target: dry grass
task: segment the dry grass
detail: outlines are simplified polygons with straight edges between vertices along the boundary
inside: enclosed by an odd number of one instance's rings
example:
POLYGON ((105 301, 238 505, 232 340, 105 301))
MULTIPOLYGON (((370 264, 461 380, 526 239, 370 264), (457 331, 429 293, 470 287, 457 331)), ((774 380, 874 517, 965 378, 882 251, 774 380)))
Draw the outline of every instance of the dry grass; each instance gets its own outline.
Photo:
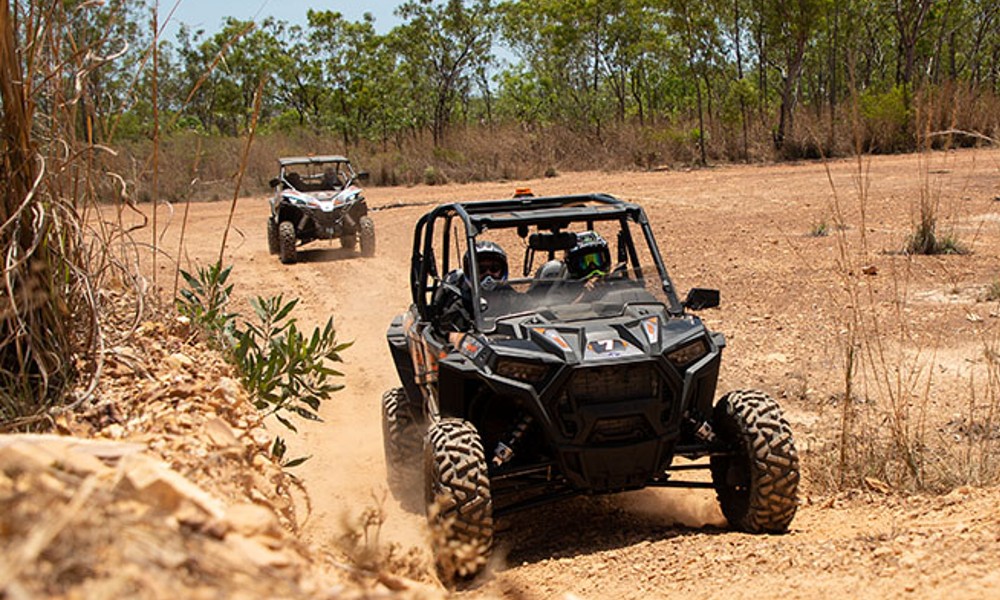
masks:
MULTIPOLYGON (((888 256, 887 285, 862 275, 874 259, 867 238, 871 181, 867 160, 861 155, 865 129, 859 125, 854 190, 839 190, 829 178, 833 198, 829 210, 834 216, 837 251, 837 270, 844 296, 840 303, 851 308, 843 313, 839 325, 844 389, 835 396, 840 418, 836 436, 809 455, 813 483, 820 489, 871 487, 881 490, 945 492, 961 485, 993 485, 1000 482, 1000 425, 997 421, 1000 393, 995 334, 984 333, 978 341, 982 355, 965 359, 969 365, 963 390, 939 381, 938 355, 948 351, 941 331, 931 336, 916 334, 911 315, 920 310, 912 305, 912 291, 922 254, 963 253, 969 251, 954 236, 938 234, 938 222, 943 214, 954 215, 957 199, 943 195, 941 178, 948 175, 948 167, 932 164, 929 141, 917 177, 921 182, 919 197, 912 199, 912 214, 917 215, 905 251, 888 256), (949 421, 939 412, 941 406, 958 413, 949 421)), ((956 289, 955 281, 944 283, 956 289)))
POLYGON ((89 197, 91 174, 85 167, 98 148, 76 139, 80 96, 66 95, 75 89, 65 83, 88 74, 87 40, 72 40, 80 50, 74 52, 62 46, 61 25, 67 17, 58 7, 29 20, 21 4, 4 2, 0 8, 0 83, 3 100, 2 127, 2 161, 3 195, 0 204, 0 244, 3 252, 4 285, 0 297, 0 418, 3 429, 32 427, 46 420, 49 408, 72 400, 66 394, 77 373, 72 359, 77 352, 102 348, 101 331, 97 321, 99 281, 92 275, 91 261, 97 260, 94 249, 85 243, 84 225, 80 216, 89 197), (22 45, 24 39, 36 40, 29 46, 22 45))

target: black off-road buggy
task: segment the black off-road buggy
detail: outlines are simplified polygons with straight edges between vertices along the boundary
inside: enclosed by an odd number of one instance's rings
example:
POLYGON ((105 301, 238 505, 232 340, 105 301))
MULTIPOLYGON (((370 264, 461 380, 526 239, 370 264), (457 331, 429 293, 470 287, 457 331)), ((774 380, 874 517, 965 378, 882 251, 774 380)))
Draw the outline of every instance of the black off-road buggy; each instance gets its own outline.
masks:
POLYGON ((402 385, 383 395, 383 434, 390 486, 403 499, 408 485, 423 486, 439 570, 445 578, 467 578, 481 570, 492 547, 495 519, 532 506, 578 494, 604 494, 647 487, 713 487, 731 528, 751 532, 784 532, 797 510, 798 460, 790 429, 775 401, 761 391, 735 390, 714 401, 724 339, 687 311, 718 306, 718 291, 694 288, 681 302, 665 267, 643 208, 605 194, 456 203, 437 207, 417 221, 411 265, 412 307, 393 321, 386 336, 402 385), (569 279, 563 261, 581 240, 599 238, 609 241, 612 265, 586 281, 569 279), (502 285, 481 276, 477 253, 486 239, 490 248, 520 248, 524 261, 502 285), (711 482, 673 478, 698 469, 710 472, 711 482))
POLYGON ((340 239, 342 247, 352 249, 359 244, 363 256, 372 256, 375 251, 375 231, 362 190, 355 182, 369 177, 365 172, 356 173, 346 157, 334 155, 279 158, 279 175, 269 182, 276 192, 270 202, 271 210, 267 225, 268 248, 271 254, 278 254, 282 263, 294 263, 297 258, 297 246, 316 240, 340 239))

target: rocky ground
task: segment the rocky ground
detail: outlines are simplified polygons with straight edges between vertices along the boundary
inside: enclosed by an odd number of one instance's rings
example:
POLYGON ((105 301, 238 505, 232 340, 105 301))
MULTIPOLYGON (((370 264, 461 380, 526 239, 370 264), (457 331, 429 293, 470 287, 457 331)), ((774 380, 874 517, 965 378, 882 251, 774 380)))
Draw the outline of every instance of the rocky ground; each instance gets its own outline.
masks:
MULTIPOLYGON (((369 190, 379 249, 370 259, 321 242, 305 247, 300 264, 284 266, 266 252, 266 197, 239 200, 226 252, 239 309, 251 295, 300 296, 297 313, 303 325, 321 325, 332 313, 341 339, 355 342, 344 354, 345 387, 322 408, 324 423, 302 425, 302 435, 287 435, 291 454, 313 457, 288 475, 266 457, 275 432, 260 425, 224 366, 170 317, 150 322, 138 348, 123 349, 103 380, 101 409, 59 423, 59 432, 80 438, 73 452, 49 440, 9 438, 0 443, 0 529, 3 533, 0 587, 9 597, 140 595, 270 596, 439 595, 446 593, 430 572, 424 521, 385 492, 378 397, 397 382, 383 338, 386 326, 408 304, 407 265, 414 222, 432 203, 503 197, 525 184, 544 194, 604 191, 646 207, 678 288, 717 287, 724 305, 701 316, 729 339, 719 388, 759 387, 779 399, 793 427, 803 462, 802 504, 787 536, 756 536, 727 532, 711 492, 650 490, 604 498, 581 498, 523 513, 501 525, 497 557, 486 578, 454 593, 468 597, 557 598, 720 596, 979 598, 1000 596, 1000 491, 997 482, 996 335, 1000 304, 1000 151, 966 151, 794 165, 723 167, 688 172, 570 173, 538 181, 369 190), (958 239, 968 254, 917 258, 901 252, 919 221, 921 203, 935 210, 939 231, 958 239), (916 494, 899 446, 922 461, 917 466, 925 492, 916 494), (849 478, 853 492, 836 492, 832 483, 849 478), (847 357, 856 360, 848 378, 847 357)), ((183 259, 185 268, 215 260, 230 205, 192 204, 183 259)), ((179 217, 165 213, 164 247, 177 247, 179 217)), ((159 264, 158 280, 172 281, 173 265, 159 264)))

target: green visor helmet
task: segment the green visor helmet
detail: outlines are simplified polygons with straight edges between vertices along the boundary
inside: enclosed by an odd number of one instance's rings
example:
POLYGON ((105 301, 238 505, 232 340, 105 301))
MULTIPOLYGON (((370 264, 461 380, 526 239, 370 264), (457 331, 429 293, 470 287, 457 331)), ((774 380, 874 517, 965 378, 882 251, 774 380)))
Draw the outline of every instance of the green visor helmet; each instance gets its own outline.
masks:
POLYGON ((566 264, 570 278, 577 279, 583 279, 607 274, 611 267, 610 253, 607 242, 597 233, 593 231, 577 232, 577 244, 566 253, 566 264))

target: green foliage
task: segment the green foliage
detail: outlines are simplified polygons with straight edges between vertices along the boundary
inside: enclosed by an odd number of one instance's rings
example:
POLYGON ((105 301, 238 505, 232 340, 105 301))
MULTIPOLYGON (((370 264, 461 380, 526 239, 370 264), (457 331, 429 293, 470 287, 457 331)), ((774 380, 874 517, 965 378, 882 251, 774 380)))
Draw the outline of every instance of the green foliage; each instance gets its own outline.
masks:
POLYGON ((911 131, 912 112, 908 107, 907 95, 904 86, 895 86, 886 92, 866 91, 860 96, 860 106, 862 118, 867 132, 867 144, 871 149, 882 152, 890 152, 913 148, 913 137, 911 131))
POLYGON ((327 366, 327 362, 341 362, 340 353, 351 344, 338 344, 331 317, 323 328, 315 328, 311 335, 305 335, 297 328, 296 319, 289 316, 297 303, 297 299, 286 302, 279 296, 265 299, 260 297, 249 301, 257 319, 256 323, 246 323, 245 328, 237 332, 237 340, 232 352, 233 361, 240 373, 243 384, 250 394, 256 407, 269 415, 273 414, 282 424, 296 432, 296 427, 283 413, 291 413, 309 420, 320 421, 318 413, 321 402, 343 386, 333 381, 332 377, 341 377, 341 373, 327 366))
POLYGON ((809 233, 809 237, 825 237, 829 235, 829 226, 826 220, 821 220, 820 222, 814 223, 809 233))
POLYGON ((924 218, 907 240, 906 251, 911 254, 930 255, 960 255, 968 253, 968 249, 953 235, 938 236, 935 220, 924 218))
MULTIPOLYGON (((234 285, 226 284, 233 267, 222 268, 216 264, 210 267, 199 268, 196 276, 181 271, 188 288, 181 291, 181 297, 177 302, 177 311, 191 319, 192 324, 205 333, 213 344, 223 350, 235 368, 255 407, 265 416, 273 416, 283 425, 295 433, 298 429, 289 417, 296 416, 313 421, 320 421, 319 410, 322 403, 343 386, 332 379, 344 375, 327 365, 341 361, 340 354, 352 344, 338 343, 332 317, 323 326, 307 334, 300 330, 291 314, 299 299, 285 301, 281 295, 268 298, 259 297, 249 300, 256 320, 237 325, 237 315, 226 310, 234 285)), ((290 468, 304 462, 308 457, 285 460, 286 444, 280 437, 275 439, 271 449, 272 456, 284 466, 290 468)))
POLYGON ((427 166, 423 172, 422 177, 424 184, 430 186, 447 184, 447 180, 444 174, 439 170, 433 166, 427 166))
POLYGON ((189 288, 180 290, 181 297, 177 300, 176 306, 179 313, 189 318, 194 326, 206 333, 211 344, 218 349, 226 349, 235 337, 235 314, 227 312, 226 308, 234 285, 227 283, 233 267, 222 268, 216 263, 208 267, 199 267, 195 276, 182 269, 181 274, 189 288))
POLYGON ((292 459, 286 459, 285 456, 287 452, 287 445, 282 437, 276 436, 270 450, 271 457, 280 465, 284 468, 292 468, 300 465, 307 461, 312 456, 299 457, 292 459))

